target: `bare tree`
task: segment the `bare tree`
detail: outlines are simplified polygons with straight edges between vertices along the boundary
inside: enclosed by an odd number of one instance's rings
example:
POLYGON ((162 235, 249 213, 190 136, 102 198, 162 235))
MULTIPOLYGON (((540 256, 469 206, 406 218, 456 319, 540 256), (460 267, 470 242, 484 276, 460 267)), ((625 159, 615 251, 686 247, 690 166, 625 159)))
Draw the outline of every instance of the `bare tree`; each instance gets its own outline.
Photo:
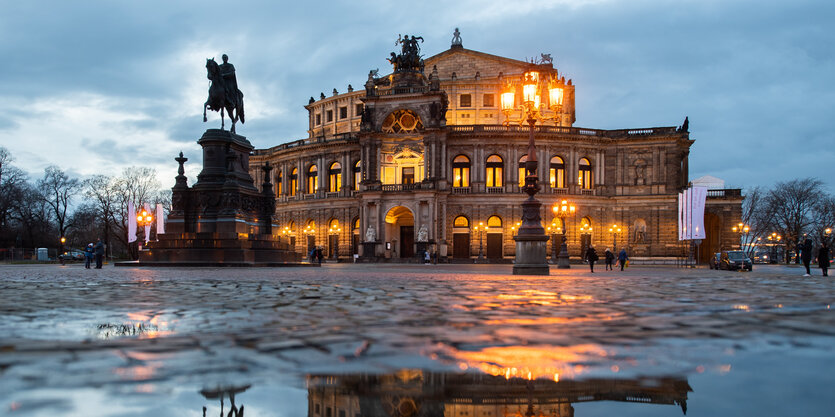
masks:
POLYGON ((137 247, 128 244, 128 222, 136 220, 128 218, 128 203, 132 202, 138 209, 143 203, 155 203, 160 186, 155 169, 150 168, 136 167, 128 167, 123 170, 122 176, 115 181, 115 189, 114 226, 115 232, 114 237, 128 248, 133 259, 138 257, 137 247))
POLYGON ((746 254, 750 259, 754 259, 754 255, 758 242, 770 234, 773 227, 773 215, 767 202, 767 193, 762 187, 759 186, 746 190, 744 201, 742 205, 742 216, 741 220, 744 226, 749 226, 749 232, 742 235, 742 240, 741 245, 746 254))
MULTIPOLYGON (((52 217, 57 223, 57 230, 61 238, 65 236, 66 232, 70 225, 68 221, 70 218, 68 211, 73 197, 81 191, 81 182, 75 178, 71 178, 62 170, 58 167, 53 165, 46 168, 44 177, 37 182, 41 197, 50 208, 52 213, 52 217)), ((60 249, 63 251, 63 242, 60 249)))
POLYGON ((23 194, 23 189, 27 181, 27 176, 25 172, 11 165, 13 158, 6 148, 0 147, 0 231, 5 231, 8 225, 14 206, 18 204, 23 194))
POLYGON ((112 254, 112 248, 110 245, 110 238, 115 220, 114 214, 117 206, 117 192, 116 181, 114 178, 104 175, 96 175, 84 181, 85 195, 90 200, 90 203, 99 217, 104 230, 103 229, 104 236, 100 236, 112 254))
POLYGON ((812 232, 811 227, 814 223, 813 212, 820 202, 823 184, 820 180, 813 178, 806 178, 777 183, 773 189, 769 192, 765 199, 767 207, 773 217, 772 225, 784 236, 788 251, 790 245, 796 246, 805 233, 812 232))
POLYGON ((815 208, 813 212, 813 222, 812 235, 819 244, 826 243, 831 249, 833 242, 833 234, 832 229, 835 228, 835 196, 828 195, 821 198, 820 202, 815 208))

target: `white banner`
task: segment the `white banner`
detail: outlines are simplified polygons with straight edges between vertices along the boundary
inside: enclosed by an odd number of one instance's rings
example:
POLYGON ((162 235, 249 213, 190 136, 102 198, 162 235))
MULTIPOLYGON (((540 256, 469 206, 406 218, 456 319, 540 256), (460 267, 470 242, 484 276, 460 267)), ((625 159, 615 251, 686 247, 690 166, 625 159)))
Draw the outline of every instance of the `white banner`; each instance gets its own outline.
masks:
POLYGON ((704 214, 707 191, 707 187, 691 187, 678 194, 678 203, 679 209, 678 213, 679 235, 679 240, 705 239, 704 220, 704 214))
MULTIPOLYGON (((144 228, 145 236, 145 241, 146 245, 149 242, 151 225, 148 222, 144 228)), ((149 214, 153 213, 151 210, 150 206, 148 203, 144 203, 144 210, 149 214)))
POLYGON ((165 233, 164 228, 164 213, 162 204, 157 203, 156 208, 156 227, 157 241, 159 235, 165 233))
POLYGON ((136 214, 135 209, 133 202, 128 201, 128 206, 128 241, 129 243, 133 242, 137 240, 136 236, 137 232, 136 214))

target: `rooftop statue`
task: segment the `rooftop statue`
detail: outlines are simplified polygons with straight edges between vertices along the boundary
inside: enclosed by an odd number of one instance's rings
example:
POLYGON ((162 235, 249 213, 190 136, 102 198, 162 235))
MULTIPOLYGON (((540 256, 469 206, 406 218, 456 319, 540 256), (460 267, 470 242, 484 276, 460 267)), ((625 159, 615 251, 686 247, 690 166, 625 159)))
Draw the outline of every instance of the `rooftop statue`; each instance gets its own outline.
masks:
POLYGON ((423 37, 415 36, 404 35, 398 37, 395 45, 401 44, 401 53, 397 54, 391 51, 391 58, 387 59, 394 67, 394 72, 404 72, 409 71, 422 72, 424 67, 424 62, 421 58, 418 40, 423 41, 423 37))
POLYGON ((455 28, 453 35, 453 37, 451 43, 451 47, 463 47, 462 44, 462 40, 460 34, 459 28, 455 28))
POLYGON ((207 59, 206 65, 207 71, 207 77, 211 82, 208 98, 204 105, 204 110, 203 121, 207 122, 206 109, 214 111, 220 111, 222 123, 221 128, 224 129, 224 109, 232 122, 231 132, 235 134, 235 124, 239 119, 241 123, 245 123, 244 115, 243 94, 238 88, 234 65, 228 62, 228 56, 224 53, 222 56, 223 64, 218 65, 214 59, 207 59))

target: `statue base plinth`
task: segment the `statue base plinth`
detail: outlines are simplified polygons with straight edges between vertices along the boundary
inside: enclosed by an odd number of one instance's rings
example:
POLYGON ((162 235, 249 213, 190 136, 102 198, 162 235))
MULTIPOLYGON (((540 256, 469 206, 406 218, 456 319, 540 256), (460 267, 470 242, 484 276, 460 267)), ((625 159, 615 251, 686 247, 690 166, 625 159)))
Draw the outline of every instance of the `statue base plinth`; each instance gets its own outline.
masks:
POLYGON ((544 235, 518 235, 514 237, 516 244, 516 255, 513 270, 514 275, 550 275, 550 268, 547 262, 547 246, 548 236, 544 235))

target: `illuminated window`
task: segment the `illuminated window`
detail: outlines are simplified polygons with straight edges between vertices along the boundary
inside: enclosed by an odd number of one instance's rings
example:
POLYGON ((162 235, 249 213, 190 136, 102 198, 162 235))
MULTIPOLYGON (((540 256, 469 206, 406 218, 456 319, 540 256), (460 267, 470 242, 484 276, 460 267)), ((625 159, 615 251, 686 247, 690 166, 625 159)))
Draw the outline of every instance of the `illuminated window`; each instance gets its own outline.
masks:
POLYGON ((503 161, 501 157, 497 155, 492 155, 487 158, 486 165, 486 187, 499 187, 503 186, 503 161))
POLYGON ((337 192, 341 190, 342 174, 341 166, 338 162, 334 162, 330 167, 328 171, 328 176, 329 192, 337 192))
POLYGON ((583 189, 591 189, 593 180, 592 175, 592 167, 589 160, 586 158, 581 158, 579 162, 579 166, 578 185, 583 189))
POLYGON ((469 94, 464 94, 460 95, 459 107, 472 107, 472 96, 469 94))
POLYGON ((470 161, 465 155, 460 155, 455 157, 452 164, 453 174, 453 187, 469 187, 470 161))
POLYGON ((495 106, 494 101, 494 94, 484 94, 483 97, 483 107, 493 107, 495 106))
POLYGON ((409 133, 418 130, 422 130, 423 126, 421 120, 414 112, 407 110, 397 110, 387 116, 382 125, 382 131, 386 133, 409 133))
POLYGON ((402 183, 403 184, 414 184, 415 178, 415 168, 413 167, 402 167, 401 173, 402 183))
POLYGON ((333 231, 339 229, 339 223, 338 219, 334 218, 335 219, 331 219, 328 224, 328 228, 333 231))
POLYGON ((459 216, 454 219, 453 227, 469 227, 469 220, 464 216, 459 216))
POLYGON ((524 187, 525 183, 525 179, 526 173, 525 163, 527 162, 527 155, 523 155, 519 160, 518 171, 518 183, 520 187, 524 187))
POLYGON ((276 177, 276 195, 278 196, 282 195, 282 190, 283 192, 282 185, 283 177, 282 172, 281 170, 278 170, 276 177))
POLYGON ((308 170, 307 175, 307 193, 312 194, 310 193, 315 193, 318 189, 317 177, 318 175, 318 170, 316 165, 311 165, 308 170))
POLYGON ((558 156, 553 156, 550 161, 550 168, 549 172, 550 186, 553 188, 565 188, 565 167, 564 162, 562 158, 558 156))
POLYGON ((355 190, 359 190, 359 186, 361 181, 361 167, 360 160, 359 160, 355 162, 353 169, 353 189, 355 190))
POLYGON ((353 224, 353 229, 355 230, 359 230, 360 226, 360 220, 359 218, 355 218, 353 224))
POLYGON ((494 215, 488 218, 487 225, 490 228, 498 228, 493 230, 494 232, 499 231, 502 226, 502 219, 499 217, 494 215))
POLYGON ((298 188, 298 170, 297 168, 293 168, 290 175, 290 184, 289 195, 291 196, 295 196, 298 188))

